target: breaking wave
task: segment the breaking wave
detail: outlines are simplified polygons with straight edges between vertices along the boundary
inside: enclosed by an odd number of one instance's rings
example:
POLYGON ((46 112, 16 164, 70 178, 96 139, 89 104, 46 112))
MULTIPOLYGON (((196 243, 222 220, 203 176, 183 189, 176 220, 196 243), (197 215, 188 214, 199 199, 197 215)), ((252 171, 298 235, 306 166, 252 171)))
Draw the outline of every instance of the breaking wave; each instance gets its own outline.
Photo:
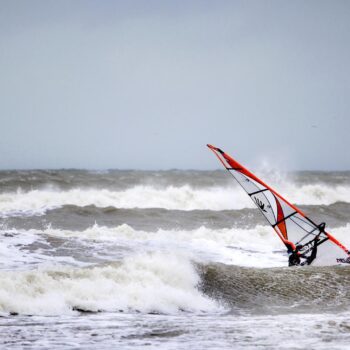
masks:
POLYGON ((77 268, 57 267, 49 269, 39 269, 28 271, 0 271, 0 314, 50 315, 69 314, 78 311, 94 312, 103 311, 123 311, 149 313, 159 313, 172 314, 180 311, 195 312, 212 312, 220 310, 219 305, 213 300, 203 295, 197 287, 201 278, 188 258, 170 253, 150 253, 127 257, 119 264, 112 264, 87 268, 77 268))
MULTIPOLYGON (((119 191, 115 191, 104 189, 71 189, 66 191, 50 190, 34 190, 26 192, 20 191, 0 194, 0 212, 2 216, 29 215, 37 215, 44 214, 47 210, 61 207, 67 205, 73 205, 81 207, 92 205, 103 208, 107 207, 122 208, 162 208, 170 210, 234 210, 254 207, 248 196, 239 188, 234 186, 222 187, 208 187, 200 189, 186 185, 181 187, 170 186, 163 188, 151 186, 137 186, 119 191)), ((333 186, 323 184, 301 185, 287 184, 277 190, 293 203, 300 205, 328 205, 338 202, 350 203, 350 187, 345 185, 333 186)))
POLYGON ((130 312, 175 314, 180 312, 207 313, 216 313, 230 310, 235 313, 279 313, 327 312, 342 311, 348 309, 350 275, 349 268, 343 267, 272 268, 260 269, 234 266, 217 263, 198 264, 194 265, 187 256, 167 252, 159 253, 154 252, 128 256, 122 262, 84 268, 58 267, 45 268, 23 271, 0 271, 0 315, 16 314, 29 315, 53 315, 70 314, 78 312, 130 312))

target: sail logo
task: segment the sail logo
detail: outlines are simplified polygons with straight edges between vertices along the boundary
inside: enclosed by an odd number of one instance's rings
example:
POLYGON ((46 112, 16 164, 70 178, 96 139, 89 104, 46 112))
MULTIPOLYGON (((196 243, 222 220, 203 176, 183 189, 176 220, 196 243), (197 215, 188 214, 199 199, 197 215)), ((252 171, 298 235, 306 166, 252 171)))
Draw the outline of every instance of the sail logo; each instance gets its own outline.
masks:
POLYGON ((256 204, 263 212, 267 212, 265 209, 265 205, 261 200, 256 197, 254 197, 254 200, 256 204))
POLYGON ((345 259, 346 258, 338 258, 336 259, 337 263, 346 263, 350 264, 350 255, 349 257, 345 259))

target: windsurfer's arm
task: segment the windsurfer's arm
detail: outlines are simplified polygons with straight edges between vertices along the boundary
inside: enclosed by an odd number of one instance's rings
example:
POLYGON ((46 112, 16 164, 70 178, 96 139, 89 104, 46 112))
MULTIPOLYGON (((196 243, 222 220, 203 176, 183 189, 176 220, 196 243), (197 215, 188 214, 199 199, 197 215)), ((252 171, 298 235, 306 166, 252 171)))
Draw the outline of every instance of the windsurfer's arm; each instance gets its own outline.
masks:
POLYGON ((284 240, 284 243, 287 249, 287 253, 289 254, 293 253, 296 247, 295 246, 293 243, 287 240, 284 240))
POLYGON ((315 259, 317 255, 317 248, 319 239, 319 235, 317 235, 313 241, 314 243, 310 256, 306 258, 306 260, 303 264, 303 265, 308 264, 306 265, 311 265, 311 264, 315 259))

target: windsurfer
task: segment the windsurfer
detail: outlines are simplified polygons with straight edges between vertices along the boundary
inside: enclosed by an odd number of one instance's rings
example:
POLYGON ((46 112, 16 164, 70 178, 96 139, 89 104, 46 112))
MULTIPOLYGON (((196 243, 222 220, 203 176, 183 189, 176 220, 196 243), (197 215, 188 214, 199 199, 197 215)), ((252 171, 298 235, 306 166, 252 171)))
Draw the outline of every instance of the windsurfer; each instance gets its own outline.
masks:
POLYGON ((262 214, 269 223, 286 246, 289 256, 289 266, 299 265, 299 266, 311 264, 322 255, 322 261, 318 265, 328 264, 349 263, 350 259, 350 255, 349 250, 334 237, 325 230, 325 222, 318 225, 294 205, 290 203, 274 190, 243 166, 227 154, 220 149, 212 145, 208 145, 222 164, 247 193, 257 206, 262 214), (328 245, 323 245, 321 250, 317 248, 328 240, 330 241, 328 245))
POLYGON ((289 258, 289 266, 298 266, 311 265, 311 264, 315 259, 317 255, 317 247, 319 239, 319 234, 308 244, 313 243, 311 254, 308 256, 300 252, 302 250, 303 246, 301 245, 297 245, 295 249, 291 251, 289 258), (302 262, 301 263, 301 258, 306 259, 302 262))

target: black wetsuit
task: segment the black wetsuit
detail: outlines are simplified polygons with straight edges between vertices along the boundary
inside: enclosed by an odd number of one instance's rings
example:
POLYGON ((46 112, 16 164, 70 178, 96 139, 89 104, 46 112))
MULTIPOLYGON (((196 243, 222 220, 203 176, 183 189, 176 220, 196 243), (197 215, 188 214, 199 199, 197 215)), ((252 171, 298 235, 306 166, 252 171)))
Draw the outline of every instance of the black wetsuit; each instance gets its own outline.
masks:
POLYGON ((314 244, 310 256, 305 256, 304 254, 300 253, 298 249, 293 250, 289 257, 289 266, 299 266, 310 265, 315 259, 317 255, 317 243, 319 239, 317 235, 313 241, 314 244), (305 259, 302 263, 300 258, 304 258, 305 259))
POLYGON ((296 266, 300 265, 301 262, 300 255, 299 255, 297 250, 296 250, 292 252, 289 257, 289 266, 296 266))
POLYGON ((318 236, 314 239, 314 244, 310 256, 306 258, 306 260, 300 265, 309 265, 315 260, 317 253, 317 248, 318 236))

